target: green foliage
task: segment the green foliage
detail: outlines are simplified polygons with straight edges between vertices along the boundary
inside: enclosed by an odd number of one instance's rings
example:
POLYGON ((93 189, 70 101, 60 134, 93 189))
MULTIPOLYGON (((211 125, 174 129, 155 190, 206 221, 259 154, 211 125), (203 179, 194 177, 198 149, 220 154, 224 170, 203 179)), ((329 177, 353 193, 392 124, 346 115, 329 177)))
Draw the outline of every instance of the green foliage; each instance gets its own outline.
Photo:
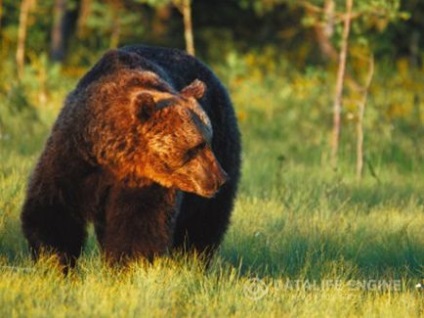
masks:
MULTIPOLYGON (((229 54, 226 63, 215 68, 231 89, 234 103, 238 110, 239 117, 246 128, 247 133, 251 132, 255 134, 254 141, 258 138, 271 149, 278 149, 280 153, 273 157, 283 156, 286 160, 308 164, 324 164, 327 160, 329 139, 331 128, 331 100, 333 91, 334 75, 328 73, 325 69, 311 66, 303 71, 299 71, 291 65, 289 60, 281 59, 277 62, 275 49, 269 48, 257 53, 251 52, 245 55, 229 54)), ((421 166, 420 162, 424 158, 419 143, 424 135, 422 123, 424 119, 421 104, 423 83, 421 72, 417 73, 404 70, 404 76, 399 76, 383 63, 376 70, 376 74, 367 105, 364 125, 365 133, 365 149, 368 163, 372 168, 382 163, 395 166, 400 170, 410 170, 421 166)), ((347 94, 342 115, 343 126, 341 154, 353 167, 356 149, 356 134, 357 106, 360 96, 352 90, 347 94)), ((260 143, 256 143, 251 150, 259 156, 260 143)), ((367 67, 366 63, 361 62, 352 66, 359 69, 367 67)), ((249 147, 252 137, 245 137, 245 142, 249 147)), ((261 161, 266 162, 269 154, 265 152, 261 161)))
POLYGON ((257 14, 262 16, 271 11, 277 6, 282 3, 288 2, 289 1, 279 0, 264 0, 260 1, 250 0, 239 0, 239 4, 241 8, 245 10, 249 9, 253 9, 253 11, 257 14))
POLYGON ((158 7, 170 4, 173 0, 135 0, 135 2, 140 3, 144 3, 149 5, 150 6, 154 7, 158 7))
POLYGON ((91 9, 91 14, 86 23, 90 33, 92 33, 99 38, 105 38, 107 39, 116 27, 117 22, 119 25, 121 35, 124 39, 129 36, 134 37, 141 36, 145 31, 143 27, 140 27, 140 14, 137 12, 126 11, 121 8, 117 8, 105 3, 93 2, 91 9), (133 27, 137 24, 139 27, 135 28, 133 27))

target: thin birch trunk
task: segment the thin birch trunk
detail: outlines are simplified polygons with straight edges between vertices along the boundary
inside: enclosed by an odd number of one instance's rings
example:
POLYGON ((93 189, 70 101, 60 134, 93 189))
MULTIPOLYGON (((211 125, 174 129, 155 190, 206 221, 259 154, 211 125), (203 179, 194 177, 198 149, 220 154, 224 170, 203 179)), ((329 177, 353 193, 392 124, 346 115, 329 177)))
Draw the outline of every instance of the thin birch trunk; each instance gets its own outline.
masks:
POLYGON ((17 69, 18 79, 22 79, 23 74, 24 70, 25 60, 25 46, 27 34, 28 18, 30 10, 34 3, 34 0, 22 0, 20 7, 19 23, 18 32, 18 41, 17 46, 16 57, 17 69))
POLYGON ((371 56, 369 62, 369 69, 365 85, 363 90, 363 94, 362 99, 359 104, 358 107, 357 132, 357 156, 356 175, 359 182, 362 178, 363 174, 364 158, 364 148, 363 144, 364 138, 363 122, 364 118, 366 103, 367 103, 368 95, 374 73, 374 58, 375 57, 371 56))
POLYGON ((2 24, 3 10, 3 0, 0 0, 0 32, 2 28, 2 24))
POLYGON ((342 37, 341 47, 339 57, 339 62, 336 86, 335 91, 333 110, 333 128, 331 144, 331 163, 333 168, 337 167, 340 134, 341 128, 341 119, 342 99, 344 83, 344 79, 346 66, 346 60, 348 45, 348 40, 350 31, 352 8, 353 4, 353 0, 346 0, 346 14, 344 20, 344 25, 342 37))
POLYGON ((120 38, 120 32, 121 28, 120 24, 119 17, 118 15, 115 15, 113 19, 112 25, 113 25, 112 31, 110 39, 110 48, 117 48, 119 44, 120 38))
POLYGON ((192 21, 191 4, 191 0, 182 0, 176 1, 174 0, 174 3, 181 13, 183 17, 184 25, 184 34, 186 46, 186 51, 190 54, 194 56, 195 54, 194 42, 193 31, 192 21))
POLYGON ((86 26, 89 15, 90 17, 91 7, 91 0, 81 0, 80 5, 78 16, 77 25, 77 37, 81 39, 86 37, 87 35, 87 28, 86 26))
POLYGON ((119 17, 122 7, 122 2, 120 1, 116 1, 116 0, 110 2, 111 8, 113 12, 112 13, 112 30, 110 38, 110 48, 117 48, 119 44, 121 31, 121 26, 119 17))
POLYGON ((66 0, 55 0, 54 4, 53 13, 53 24, 51 32, 51 41, 50 56, 52 60, 58 62, 62 61, 65 55, 64 38, 64 32, 63 30, 64 26, 63 19, 65 14, 66 6, 66 0))

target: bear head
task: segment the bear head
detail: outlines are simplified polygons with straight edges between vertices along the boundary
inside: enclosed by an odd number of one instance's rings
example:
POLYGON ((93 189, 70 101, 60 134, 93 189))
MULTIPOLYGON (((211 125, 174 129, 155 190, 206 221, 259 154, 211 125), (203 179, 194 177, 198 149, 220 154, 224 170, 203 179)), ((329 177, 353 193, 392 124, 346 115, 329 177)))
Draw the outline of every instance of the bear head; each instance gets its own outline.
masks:
POLYGON ((213 129, 210 120, 198 101, 205 94, 206 86, 202 81, 196 79, 180 91, 176 91, 156 74, 150 71, 129 69, 121 69, 90 85, 85 91, 87 95, 85 99, 89 118, 84 139, 89 140, 91 156, 95 158, 98 165, 109 172, 115 178, 129 186, 143 186, 154 182, 168 188, 173 188, 211 198, 226 180, 227 176, 214 154, 212 148, 213 129))

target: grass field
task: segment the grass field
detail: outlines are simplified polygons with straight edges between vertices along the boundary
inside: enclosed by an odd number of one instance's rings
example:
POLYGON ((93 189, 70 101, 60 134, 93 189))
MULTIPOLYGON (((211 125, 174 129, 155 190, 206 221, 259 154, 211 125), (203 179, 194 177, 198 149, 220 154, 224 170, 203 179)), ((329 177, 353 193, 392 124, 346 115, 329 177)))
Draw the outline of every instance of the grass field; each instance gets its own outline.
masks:
POLYGON ((326 104, 330 97, 312 87, 309 91, 310 110, 302 99, 295 99, 292 91, 279 95, 278 100, 256 108, 248 102, 267 97, 273 86, 249 93, 249 83, 232 86, 232 94, 239 114, 243 138, 243 176, 231 226, 220 251, 210 269, 204 273, 196 259, 158 259, 152 266, 137 262, 124 272, 105 267, 92 234, 76 269, 65 279, 49 258, 35 265, 31 261, 19 224, 19 214, 27 180, 57 111, 58 106, 38 109, 37 116, 25 109, 16 114, 4 110, 16 99, 1 102, 0 169, 0 317, 183 317, 409 317, 424 316, 424 293, 414 287, 424 276, 424 197, 424 177, 421 151, 411 136, 393 133, 386 135, 384 128, 369 123, 366 142, 369 163, 363 181, 357 182, 354 175, 354 140, 348 126, 338 170, 334 172, 328 165, 328 123, 321 125, 314 109, 326 104))

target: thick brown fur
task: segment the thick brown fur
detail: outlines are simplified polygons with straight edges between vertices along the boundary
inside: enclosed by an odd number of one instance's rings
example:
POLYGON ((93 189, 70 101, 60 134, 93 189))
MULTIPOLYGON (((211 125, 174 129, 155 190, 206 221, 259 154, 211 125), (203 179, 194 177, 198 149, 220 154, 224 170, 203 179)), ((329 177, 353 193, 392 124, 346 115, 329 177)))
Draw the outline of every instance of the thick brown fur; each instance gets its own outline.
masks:
POLYGON ((30 179, 21 217, 23 230, 35 259, 44 250, 55 253, 64 267, 73 266, 80 253, 86 237, 86 224, 94 221, 98 241, 108 260, 114 262, 142 257, 150 260, 171 250, 195 251, 209 259, 220 243, 228 225, 239 178, 240 162, 240 139, 234 112, 226 91, 212 72, 198 60, 180 51, 142 46, 133 46, 107 52, 100 60, 82 79, 68 97, 30 179))

